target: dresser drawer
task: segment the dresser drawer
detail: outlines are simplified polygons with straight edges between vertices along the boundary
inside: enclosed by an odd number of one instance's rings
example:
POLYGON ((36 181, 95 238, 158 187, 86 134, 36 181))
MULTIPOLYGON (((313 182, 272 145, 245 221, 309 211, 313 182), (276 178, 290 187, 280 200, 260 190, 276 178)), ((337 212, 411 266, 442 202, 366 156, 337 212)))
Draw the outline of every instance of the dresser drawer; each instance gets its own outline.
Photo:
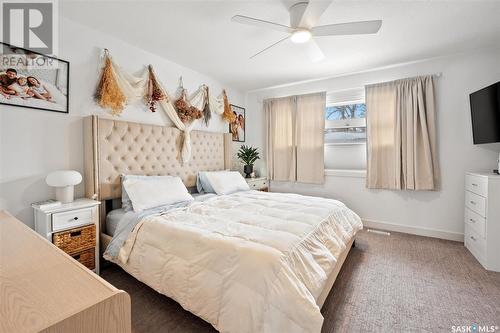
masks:
POLYGON ((95 269, 95 249, 91 248, 72 255, 70 256, 91 270, 95 269))
POLYGON ((52 214, 52 231, 56 232, 57 231, 73 228, 80 226, 85 225, 92 223, 92 208, 86 208, 84 209, 75 210, 64 212, 56 213, 52 214))
POLYGON ((91 225, 82 227, 61 232, 53 234, 52 243, 68 254, 72 255, 91 248, 95 248, 96 244, 96 232, 95 225, 91 225))
POLYGON ((268 188, 268 181, 264 179, 265 180, 253 180, 248 182, 250 189, 257 190, 268 188))
POLYGON ((473 211, 484 217, 486 217, 486 199, 483 197, 469 191, 465 191, 465 206, 469 208, 473 211))
POLYGON ((466 176, 465 183, 465 189, 472 192, 487 198, 488 188, 488 180, 486 177, 482 177, 480 176, 467 174, 466 176))
POLYGON ((479 235, 480 237, 485 238, 486 226, 486 219, 481 216, 468 208, 465 208, 465 224, 467 225, 479 235))
POLYGON ((465 224, 464 242, 466 247, 470 250, 477 259, 482 263, 486 257, 486 240, 481 237, 467 224, 465 224))

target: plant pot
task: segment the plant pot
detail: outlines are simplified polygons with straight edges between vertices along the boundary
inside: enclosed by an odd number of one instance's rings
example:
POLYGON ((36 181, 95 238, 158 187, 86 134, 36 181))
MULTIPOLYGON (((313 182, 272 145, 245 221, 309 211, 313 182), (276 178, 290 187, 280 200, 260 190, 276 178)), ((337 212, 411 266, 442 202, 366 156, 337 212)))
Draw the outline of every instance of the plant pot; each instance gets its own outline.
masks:
POLYGON ((246 176, 244 177, 248 178, 251 178, 251 174, 253 171, 253 165, 245 165, 244 168, 244 172, 246 176))

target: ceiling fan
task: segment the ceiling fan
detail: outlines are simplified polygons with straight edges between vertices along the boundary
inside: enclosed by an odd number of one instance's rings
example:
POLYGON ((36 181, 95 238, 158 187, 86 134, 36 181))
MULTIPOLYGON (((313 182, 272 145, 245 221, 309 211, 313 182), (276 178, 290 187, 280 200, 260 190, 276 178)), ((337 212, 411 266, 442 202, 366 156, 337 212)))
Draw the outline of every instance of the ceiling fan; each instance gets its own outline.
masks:
POLYGON ((315 26, 320 17, 327 8, 331 4, 331 0, 326 1, 320 0, 311 0, 308 2, 300 2, 296 3, 289 8, 290 16, 290 26, 241 15, 237 15, 232 17, 233 22, 271 29, 277 31, 288 33, 287 37, 283 38, 253 55, 249 58, 251 59, 259 55, 273 47, 288 39, 297 44, 305 44, 305 49, 307 54, 311 61, 316 62, 321 61, 325 56, 320 48, 312 37, 321 36, 355 35, 360 34, 373 34, 378 32, 382 24, 382 20, 363 21, 315 26))

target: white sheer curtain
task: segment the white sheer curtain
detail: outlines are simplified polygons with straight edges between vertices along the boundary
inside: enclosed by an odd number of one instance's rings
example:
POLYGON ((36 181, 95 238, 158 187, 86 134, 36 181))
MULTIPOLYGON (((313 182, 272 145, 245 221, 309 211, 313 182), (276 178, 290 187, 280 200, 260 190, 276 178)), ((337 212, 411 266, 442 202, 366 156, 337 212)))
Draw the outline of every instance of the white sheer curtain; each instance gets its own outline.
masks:
POLYGON ((268 175, 269 179, 277 181, 294 181, 308 183, 324 183, 324 115, 326 92, 313 94, 287 97, 263 101, 266 115, 266 127, 268 175))
POLYGON ((366 86, 367 125, 367 165, 367 187, 382 189, 437 190, 439 179, 436 145, 436 114, 433 79, 431 75, 366 86))

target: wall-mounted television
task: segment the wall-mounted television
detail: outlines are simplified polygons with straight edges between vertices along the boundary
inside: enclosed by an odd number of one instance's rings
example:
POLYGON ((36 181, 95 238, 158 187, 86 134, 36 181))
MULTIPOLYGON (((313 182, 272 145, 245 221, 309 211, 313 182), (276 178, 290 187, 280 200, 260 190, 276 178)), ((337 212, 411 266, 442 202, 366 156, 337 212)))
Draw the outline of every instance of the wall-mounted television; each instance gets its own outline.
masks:
POLYGON ((470 102, 472 123, 473 135, 473 144, 480 144, 500 142, 500 81, 496 83, 470 94, 470 102))

